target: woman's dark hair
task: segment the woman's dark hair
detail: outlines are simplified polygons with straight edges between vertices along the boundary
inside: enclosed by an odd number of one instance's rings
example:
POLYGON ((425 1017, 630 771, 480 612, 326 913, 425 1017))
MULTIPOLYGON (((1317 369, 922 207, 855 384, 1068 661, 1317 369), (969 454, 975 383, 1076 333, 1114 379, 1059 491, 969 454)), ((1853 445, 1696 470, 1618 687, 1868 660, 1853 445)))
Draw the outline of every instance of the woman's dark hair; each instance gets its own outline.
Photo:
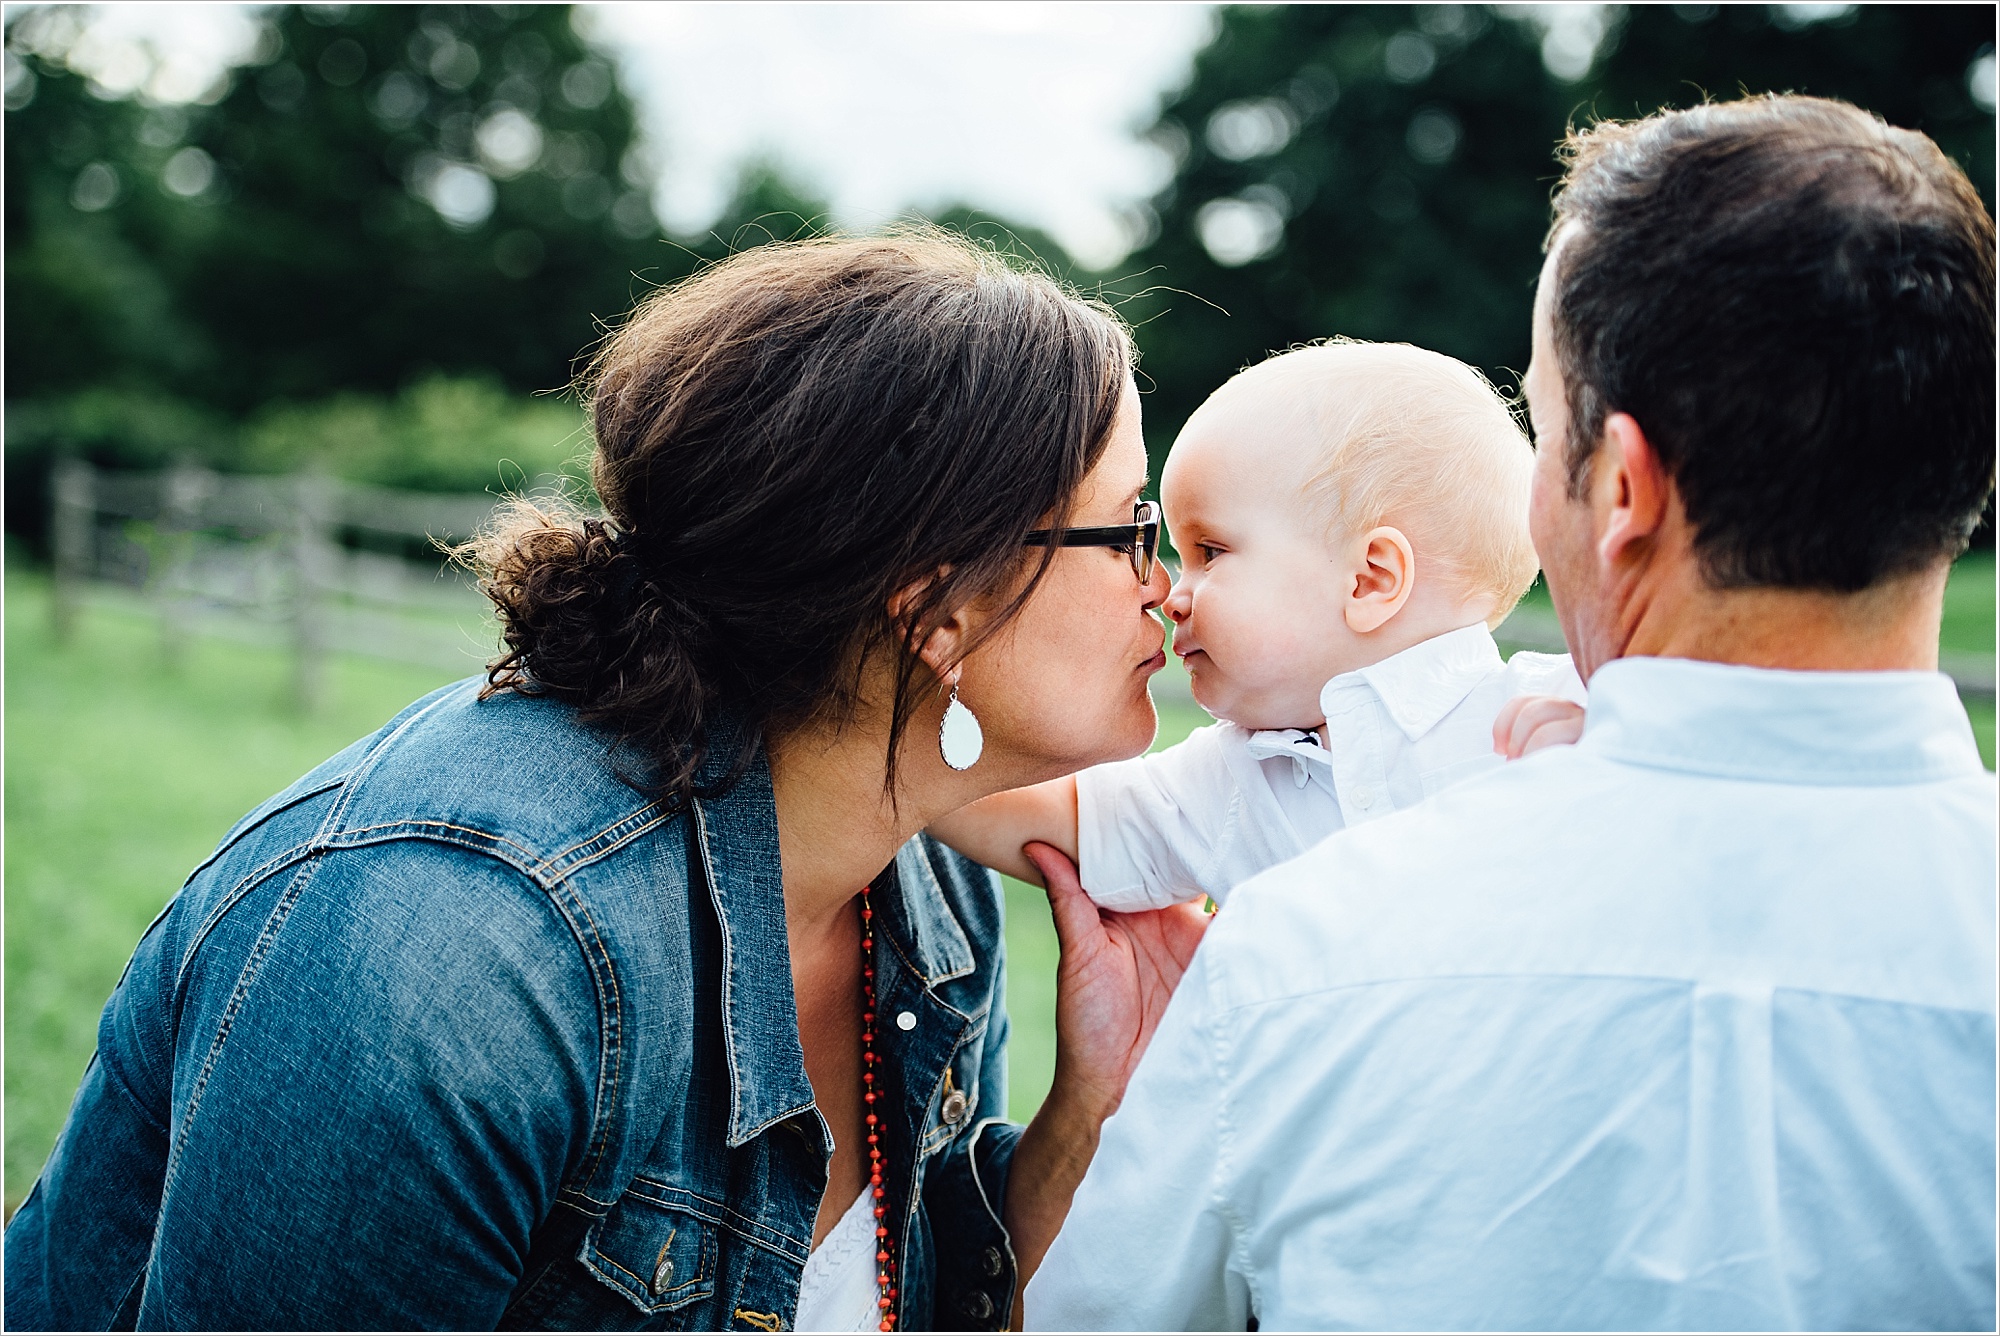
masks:
POLYGON ((897 657, 885 786, 893 793, 899 743, 929 682, 914 652, 953 611, 977 596, 1014 593, 980 638, 996 633, 1026 602, 1055 548, 1023 548, 1030 529, 1066 526, 1077 488, 1103 451, 1133 363, 1129 333, 1114 313, 963 239, 928 227, 868 238, 832 238, 756 247, 650 296, 600 348, 583 382, 596 432, 592 476, 607 519, 519 501, 471 550, 500 619, 507 651, 489 667, 487 689, 544 692, 570 703, 652 763, 646 786, 659 795, 690 792, 711 748, 717 708, 740 712, 744 724, 724 784, 740 773, 765 730, 851 715, 867 660, 884 649, 897 657), (915 585, 918 591, 892 620, 892 598, 915 585))
POLYGON ((1992 220, 1964 173, 1930 140, 1839 101, 1768 95, 1572 132, 1551 238, 1560 238, 1552 321, 1571 414, 1568 466, 1572 493, 1580 490, 1609 412, 1629 412, 1646 432, 1685 504, 1706 580, 1719 587, 1765 585, 1852 592, 1962 552, 1993 489, 1995 424, 1995 234, 1992 220))

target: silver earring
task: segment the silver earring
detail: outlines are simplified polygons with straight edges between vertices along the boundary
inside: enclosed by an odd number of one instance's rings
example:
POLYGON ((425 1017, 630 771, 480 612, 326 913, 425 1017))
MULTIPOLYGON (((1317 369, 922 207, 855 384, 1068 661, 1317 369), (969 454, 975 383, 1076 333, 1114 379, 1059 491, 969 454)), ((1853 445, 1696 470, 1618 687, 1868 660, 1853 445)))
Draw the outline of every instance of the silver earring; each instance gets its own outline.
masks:
POLYGON ((979 760, 983 750, 983 732, 975 714, 959 700, 957 686, 955 682, 940 727, 940 752, 946 764, 956 770, 968 770, 979 760))

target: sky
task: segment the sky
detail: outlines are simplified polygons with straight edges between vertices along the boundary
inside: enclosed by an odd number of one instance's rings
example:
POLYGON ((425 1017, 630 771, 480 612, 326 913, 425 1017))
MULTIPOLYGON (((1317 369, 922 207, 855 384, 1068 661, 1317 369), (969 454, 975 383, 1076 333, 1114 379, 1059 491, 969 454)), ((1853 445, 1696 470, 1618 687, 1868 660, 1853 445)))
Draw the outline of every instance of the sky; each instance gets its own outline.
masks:
MULTIPOLYGON (((744 164, 760 159, 774 163, 807 191, 827 200, 838 223, 865 228, 906 211, 964 203, 1047 231, 1087 265, 1120 260, 1135 239, 1125 211, 1164 185, 1172 167, 1165 154, 1139 137, 1165 93, 1183 81, 1216 22, 1211 4, 962 2, 853 4, 605 4, 582 9, 578 28, 614 55, 662 171, 655 208, 672 231, 696 234, 720 213, 744 164)), ((256 48, 255 7, 220 4, 112 4, 92 7, 69 63, 114 92, 138 91, 158 101, 192 101, 256 48)))

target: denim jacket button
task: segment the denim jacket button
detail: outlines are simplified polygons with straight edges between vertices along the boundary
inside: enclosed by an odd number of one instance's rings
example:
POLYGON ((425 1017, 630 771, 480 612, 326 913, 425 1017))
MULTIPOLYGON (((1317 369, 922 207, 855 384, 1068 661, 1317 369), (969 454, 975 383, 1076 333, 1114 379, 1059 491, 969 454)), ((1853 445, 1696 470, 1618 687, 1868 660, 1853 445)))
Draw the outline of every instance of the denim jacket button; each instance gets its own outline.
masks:
POLYGON ((986 1275, 990 1278, 997 1278, 1001 1275, 1004 1264, 1003 1258, 998 1248, 989 1246, 983 1250, 981 1257, 982 1267, 986 1275))
POLYGON ((655 1296, 662 1294, 668 1287, 671 1282, 674 1270, 673 1260, 664 1254, 664 1248, 652 1280, 652 1291, 655 1296))
POLYGON ((972 1290, 962 1294, 957 1305, 961 1312, 975 1321, 985 1321, 991 1318, 995 1308, 991 1299, 984 1291, 972 1290))
POLYGON ((913 1012, 905 1010, 899 1013, 896 1018, 896 1024, 900 1030, 909 1031, 916 1027, 917 1019, 913 1012))
POLYGON ((943 1120, 948 1124, 954 1124, 961 1120, 966 1113, 967 1105, 966 1096, 960 1091, 954 1090, 944 1098, 941 1110, 943 1120))

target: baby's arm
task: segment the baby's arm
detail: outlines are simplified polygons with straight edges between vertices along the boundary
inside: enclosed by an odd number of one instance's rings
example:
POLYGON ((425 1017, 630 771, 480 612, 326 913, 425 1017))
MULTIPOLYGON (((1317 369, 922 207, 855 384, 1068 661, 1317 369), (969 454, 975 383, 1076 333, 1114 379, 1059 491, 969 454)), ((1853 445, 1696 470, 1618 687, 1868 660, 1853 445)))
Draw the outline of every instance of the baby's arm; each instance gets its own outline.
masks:
POLYGON ((1502 708, 1493 725, 1494 750, 1510 761, 1547 746, 1573 744, 1582 736, 1585 717, 1584 707, 1558 695, 1522 695, 1509 700, 1502 708))
POLYGON ((931 823, 927 832, 964 856, 1004 874, 1038 886, 1043 885, 1042 873, 1023 854, 1024 845, 1038 841, 1058 848, 1074 862, 1078 859, 1077 789, 1073 775, 1040 784, 995 794, 967 805, 931 823))

